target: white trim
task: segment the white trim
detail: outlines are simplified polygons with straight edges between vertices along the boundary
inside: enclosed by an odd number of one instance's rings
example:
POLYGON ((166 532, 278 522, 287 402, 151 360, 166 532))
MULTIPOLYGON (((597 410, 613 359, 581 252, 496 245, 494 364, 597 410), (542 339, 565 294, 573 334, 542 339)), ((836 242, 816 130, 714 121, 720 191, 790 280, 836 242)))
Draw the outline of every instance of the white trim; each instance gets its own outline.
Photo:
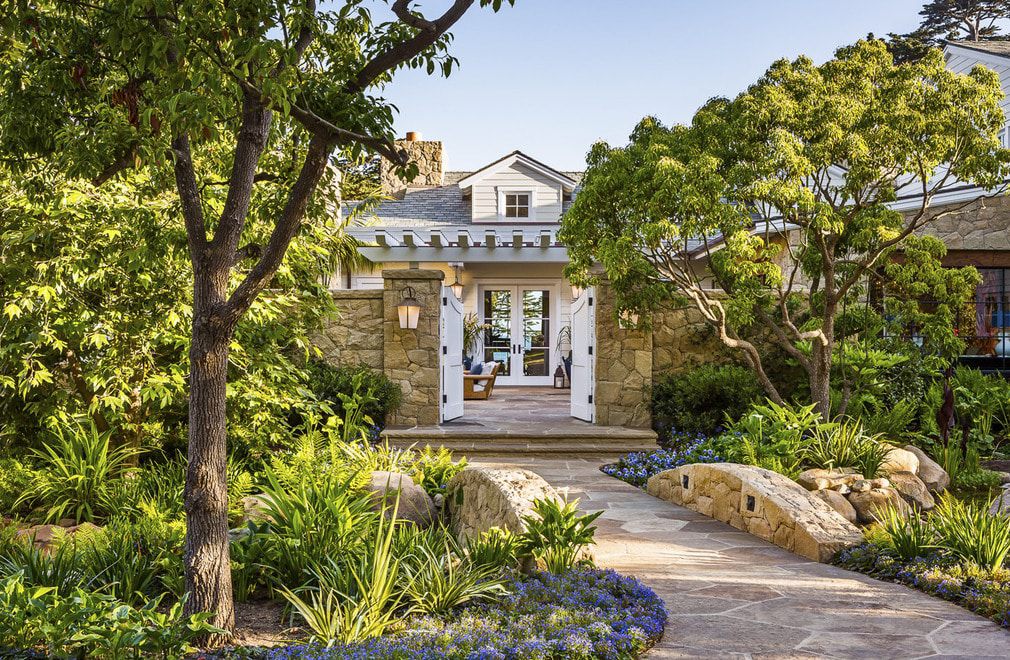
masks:
POLYGON ((1010 56, 1005 56, 966 47, 953 43, 947 43, 944 48, 944 55, 957 55, 976 60, 981 63, 994 66, 1005 67, 1010 66, 1010 56))
POLYGON ((517 162, 523 166, 571 190, 577 186, 577 182, 565 176, 546 168, 520 152, 516 152, 471 174, 458 181, 457 185, 462 190, 470 187, 487 177, 509 168, 517 162))
POLYGON ((537 191, 536 187, 532 188, 522 187, 496 187, 497 199, 497 217, 499 222, 507 223, 526 222, 536 222, 536 195, 537 191), (505 199, 507 195, 528 195, 527 217, 506 217, 506 201, 505 199))

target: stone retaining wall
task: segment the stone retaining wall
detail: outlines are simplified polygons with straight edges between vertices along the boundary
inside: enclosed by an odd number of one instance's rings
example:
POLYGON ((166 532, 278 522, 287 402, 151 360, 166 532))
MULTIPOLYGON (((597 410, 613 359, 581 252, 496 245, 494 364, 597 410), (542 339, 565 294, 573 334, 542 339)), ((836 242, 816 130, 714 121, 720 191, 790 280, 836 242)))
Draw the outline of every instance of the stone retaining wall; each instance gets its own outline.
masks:
POLYGON ((343 290, 331 292, 338 312, 336 317, 327 323, 321 332, 313 338, 313 343, 322 350, 324 359, 335 365, 353 365, 360 364, 379 371, 383 370, 383 290, 343 290))
POLYGON ((445 501, 453 533, 461 540, 477 536, 490 529, 496 527, 519 533, 526 530, 521 518, 532 513, 533 502, 538 499, 561 499, 559 493, 541 477, 533 472, 515 467, 485 468, 470 467, 454 476, 447 485, 445 501))
POLYGON ((596 423, 600 425, 624 426, 634 428, 649 428, 651 424, 650 395, 653 373, 653 333, 637 329, 621 327, 616 318, 612 290, 605 284, 599 284, 596 290, 596 376, 595 391, 596 423))
POLYGON ((864 539, 860 530, 824 502, 795 482, 782 475, 758 467, 727 463, 715 464, 693 464, 662 472, 649 479, 647 489, 650 494, 714 518, 812 560, 828 563, 839 550, 859 544, 864 539))

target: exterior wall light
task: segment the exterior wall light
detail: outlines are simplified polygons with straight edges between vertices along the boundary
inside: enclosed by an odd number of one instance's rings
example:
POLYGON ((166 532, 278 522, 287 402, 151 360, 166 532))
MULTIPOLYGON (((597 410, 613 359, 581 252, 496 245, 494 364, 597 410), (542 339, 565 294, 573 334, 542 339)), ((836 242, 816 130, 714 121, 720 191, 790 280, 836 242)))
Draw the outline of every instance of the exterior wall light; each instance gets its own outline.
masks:
POLYGON ((413 288, 408 286, 403 291, 403 298, 397 307, 399 319, 399 324, 401 329, 416 329, 418 323, 421 306, 415 295, 413 288))
POLYGON ((460 279, 459 274, 462 264, 458 263, 450 264, 453 268, 455 276, 454 281, 450 286, 455 296, 458 300, 462 301, 463 297, 464 286, 460 279))
POLYGON ((574 301, 579 299, 583 293, 584 289, 576 284, 572 284, 571 287, 572 300, 574 301))
POLYGON ((623 329, 637 329, 639 322, 639 315, 631 310, 625 310, 620 313, 619 326, 623 329))

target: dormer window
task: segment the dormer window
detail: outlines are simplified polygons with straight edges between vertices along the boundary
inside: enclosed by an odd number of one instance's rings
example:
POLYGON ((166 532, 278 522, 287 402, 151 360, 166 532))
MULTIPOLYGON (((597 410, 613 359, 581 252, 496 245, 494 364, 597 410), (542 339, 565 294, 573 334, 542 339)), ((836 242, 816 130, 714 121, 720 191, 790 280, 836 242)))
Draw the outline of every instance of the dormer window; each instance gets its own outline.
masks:
POLYGON ((499 190, 499 217, 508 220, 530 220, 533 216, 533 191, 529 190, 499 190))

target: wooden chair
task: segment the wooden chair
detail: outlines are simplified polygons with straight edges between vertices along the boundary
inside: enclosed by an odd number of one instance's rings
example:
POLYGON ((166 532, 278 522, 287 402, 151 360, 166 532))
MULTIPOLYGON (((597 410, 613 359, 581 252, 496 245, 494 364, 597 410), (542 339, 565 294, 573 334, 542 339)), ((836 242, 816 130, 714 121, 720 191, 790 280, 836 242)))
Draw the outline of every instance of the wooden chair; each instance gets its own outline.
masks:
POLYGON ((491 396, 500 366, 500 363, 496 362, 490 373, 478 375, 464 374, 464 400, 487 400, 491 396), (476 389, 477 385, 483 385, 483 389, 476 389))

